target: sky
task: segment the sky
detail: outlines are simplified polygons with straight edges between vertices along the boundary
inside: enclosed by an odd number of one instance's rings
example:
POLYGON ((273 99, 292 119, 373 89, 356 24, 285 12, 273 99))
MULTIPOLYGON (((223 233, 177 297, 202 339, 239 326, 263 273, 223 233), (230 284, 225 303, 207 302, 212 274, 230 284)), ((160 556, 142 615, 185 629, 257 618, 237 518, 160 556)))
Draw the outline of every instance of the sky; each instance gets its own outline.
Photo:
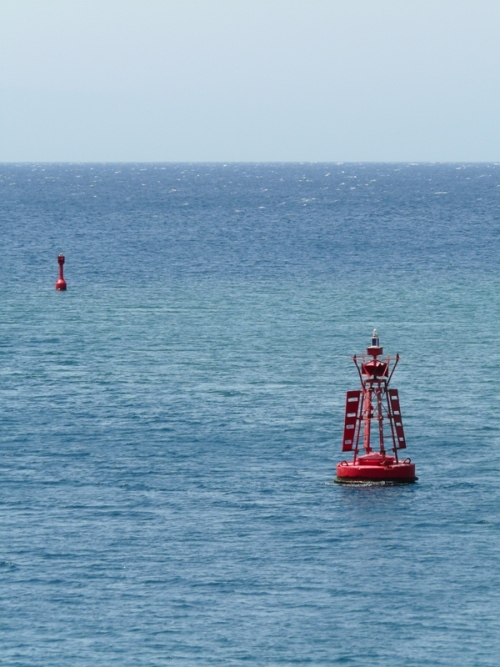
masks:
POLYGON ((500 0, 0 0, 0 162, 310 162, 500 162, 500 0))

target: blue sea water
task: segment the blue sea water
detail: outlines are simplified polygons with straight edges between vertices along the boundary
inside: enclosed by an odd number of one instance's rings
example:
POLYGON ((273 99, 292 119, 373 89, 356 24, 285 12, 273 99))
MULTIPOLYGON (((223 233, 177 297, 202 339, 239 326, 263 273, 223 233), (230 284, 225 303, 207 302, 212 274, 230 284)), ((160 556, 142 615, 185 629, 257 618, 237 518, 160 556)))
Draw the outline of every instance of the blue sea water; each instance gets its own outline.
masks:
POLYGON ((324 665, 387 667, 497 667, 500 653, 500 432, 498 423, 500 191, 500 164, 0 164, 0 380, 0 662, 1 666, 324 665), (417 463, 417 485, 348 487, 333 484, 341 443, 345 392, 359 385, 352 357, 368 346, 373 327, 377 327, 386 353, 402 355, 392 383, 399 388, 409 456, 417 463), (67 293, 55 292, 58 253, 66 254, 67 293))

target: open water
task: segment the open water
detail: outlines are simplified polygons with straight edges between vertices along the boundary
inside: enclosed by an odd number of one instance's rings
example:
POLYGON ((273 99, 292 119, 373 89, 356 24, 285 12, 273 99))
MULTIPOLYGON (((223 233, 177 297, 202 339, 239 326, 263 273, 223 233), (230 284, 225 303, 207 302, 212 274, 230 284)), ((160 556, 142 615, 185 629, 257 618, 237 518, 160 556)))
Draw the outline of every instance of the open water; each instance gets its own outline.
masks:
POLYGON ((496 667, 500 662, 500 440, 498 423, 500 164, 173 164, 83 165, 13 164, 0 166, 0 417, 0 664, 4 667, 315 665, 365 667, 496 667), (341 443, 345 390, 358 388, 359 378, 350 357, 368 346, 373 326, 378 329, 386 354, 402 354, 392 385, 399 389, 410 458, 417 463, 417 485, 348 487, 333 484, 341 443), (66 254, 67 293, 55 292, 58 253, 66 254))

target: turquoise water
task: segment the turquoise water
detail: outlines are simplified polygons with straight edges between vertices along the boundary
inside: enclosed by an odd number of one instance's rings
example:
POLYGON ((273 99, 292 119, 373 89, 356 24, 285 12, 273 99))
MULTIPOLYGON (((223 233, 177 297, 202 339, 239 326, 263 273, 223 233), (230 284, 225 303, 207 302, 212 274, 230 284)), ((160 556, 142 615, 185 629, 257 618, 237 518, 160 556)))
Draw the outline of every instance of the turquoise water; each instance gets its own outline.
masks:
POLYGON ((494 381, 499 364, 498 223, 500 208, 500 166, 485 165, 4 165, 0 170, 4 254, 1 269, 0 368, 1 372, 0 527, 0 660, 4 665, 319 665, 450 666, 497 665, 499 650, 499 432, 494 381), (350 356, 364 351, 376 326, 386 353, 402 355, 392 384, 399 389, 409 455, 416 463, 419 482, 412 486, 347 488, 332 484, 341 444, 345 390, 356 388, 359 380, 350 356), (58 252, 65 252, 67 293, 55 292, 58 252))

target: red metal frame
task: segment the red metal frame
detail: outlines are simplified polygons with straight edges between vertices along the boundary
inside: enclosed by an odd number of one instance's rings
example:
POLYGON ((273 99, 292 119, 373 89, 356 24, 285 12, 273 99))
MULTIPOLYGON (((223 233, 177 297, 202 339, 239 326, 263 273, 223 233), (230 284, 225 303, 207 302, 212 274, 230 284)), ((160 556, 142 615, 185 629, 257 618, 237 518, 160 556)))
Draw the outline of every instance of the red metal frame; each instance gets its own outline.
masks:
POLYGON ((363 354, 360 365, 356 356, 353 357, 361 382, 361 389, 347 391, 346 396, 346 402, 342 451, 354 451, 354 461, 358 457, 361 429, 363 433, 363 447, 365 454, 373 452, 372 443, 373 435, 372 422, 377 422, 378 448, 383 456, 386 452, 386 437, 385 422, 388 421, 390 429, 389 433, 392 444, 391 448, 397 461, 398 450, 407 447, 401 415, 398 390, 389 387, 389 383, 400 358, 397 354, 391 370, 391 358, 387 356, 385 363, 377 359, 383 348, 368 348, 371 358, 368 362, 363 354))

